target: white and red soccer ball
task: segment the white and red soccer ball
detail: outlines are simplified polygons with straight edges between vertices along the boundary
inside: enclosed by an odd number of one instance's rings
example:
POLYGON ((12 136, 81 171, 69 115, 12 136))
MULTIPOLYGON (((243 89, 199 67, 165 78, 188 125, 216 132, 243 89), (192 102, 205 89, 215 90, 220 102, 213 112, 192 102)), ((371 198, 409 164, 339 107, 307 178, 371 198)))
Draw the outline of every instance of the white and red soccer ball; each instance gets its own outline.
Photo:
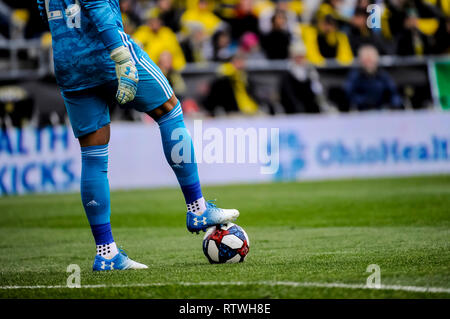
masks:
POLYGON ((220 226, 215 226, 208 228, 203 240, 203 251, 210 263, 234 263, 243 262, 249 250, 250 243, 247 233, 239 226, 233 223, 230 223, 220 226))

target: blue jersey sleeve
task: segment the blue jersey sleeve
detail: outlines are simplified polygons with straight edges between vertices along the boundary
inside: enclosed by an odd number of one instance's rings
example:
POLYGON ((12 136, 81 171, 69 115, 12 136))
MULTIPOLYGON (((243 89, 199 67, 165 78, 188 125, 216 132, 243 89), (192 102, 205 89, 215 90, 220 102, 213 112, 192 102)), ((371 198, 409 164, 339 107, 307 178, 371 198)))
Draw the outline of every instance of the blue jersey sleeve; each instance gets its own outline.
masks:
POLYGON ((122 27, 117 24, 117 13, 114 12, 111 6, 111 2, 107 0, 80 0, 80 4, 85 10, 89 18, 93 24, 96 28, 102 41, 106 47, 110 52, 114 49, 124 44, 123 43, 119 33, 120 28, 122 27))

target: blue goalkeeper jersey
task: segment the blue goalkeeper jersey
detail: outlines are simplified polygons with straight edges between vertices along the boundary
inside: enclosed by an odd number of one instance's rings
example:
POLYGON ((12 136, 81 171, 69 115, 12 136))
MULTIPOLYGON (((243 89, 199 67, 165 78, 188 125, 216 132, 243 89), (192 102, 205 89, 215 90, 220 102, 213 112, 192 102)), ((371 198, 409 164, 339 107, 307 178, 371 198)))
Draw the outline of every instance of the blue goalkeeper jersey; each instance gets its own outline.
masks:
POLYGON ((110 58, 110 51, 128 42, 132 44, 135 55, 140 55, 140 49, 124 32, 119 4, 119 0, 37 0, 41 14, 48 19, 49 27, 52 35, 53 53, 55 68, 55 73, 58 84, 62 91, 77 91, 97 86, 109 81, 116 79, 115 64, 110 58))

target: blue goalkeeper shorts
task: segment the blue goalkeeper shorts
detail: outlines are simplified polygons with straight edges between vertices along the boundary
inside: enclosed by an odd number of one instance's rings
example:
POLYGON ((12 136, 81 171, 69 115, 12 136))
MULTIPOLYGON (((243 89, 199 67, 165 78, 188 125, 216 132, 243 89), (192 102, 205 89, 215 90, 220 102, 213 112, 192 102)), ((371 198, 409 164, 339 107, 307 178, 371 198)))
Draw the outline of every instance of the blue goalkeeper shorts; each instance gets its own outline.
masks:
MULTIPOLYGON (((68 114, 75 137, 77 138, 96 131, 106 125, 110 123, 109 107, 116 103, 115 99, 118 83, 117 79, 102 85, 87 89, 78 91, 62 92, 63 97, 68 114)), ((124 105, 125 108, 132 108, 141 112, 149 112, 167 102, 173 96, 173 90, 165 77, 157 65, 146 55, 143 51, 136 63, 139 75, 139 80, 137 92, 134 100, 124 105)))

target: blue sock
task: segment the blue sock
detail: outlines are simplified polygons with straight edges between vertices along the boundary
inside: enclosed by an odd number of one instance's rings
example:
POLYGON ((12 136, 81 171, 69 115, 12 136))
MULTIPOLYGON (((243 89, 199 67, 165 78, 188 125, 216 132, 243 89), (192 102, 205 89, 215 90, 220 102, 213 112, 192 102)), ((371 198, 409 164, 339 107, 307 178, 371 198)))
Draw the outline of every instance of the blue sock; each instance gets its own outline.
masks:
POLYGON ((82 161, 81 184, 81 196, 83 205, 97 246, 109 244, 114 242, 111 230, 110 219, 110 199, 109 184, 107 176, 108 162, 108 145, 81 147, 82 161))
POLYGON ((195 157, 192 139, 184 123, 182 109, 179 101, 176 106, 168 113, 161 117, 158 121, 160 128, 164 153, 169 164, 172 168, 177 178, 186 201, 187 205, 194 203, 196 200, 203 199, 198 173, 197 165, 195 157))
POLYGON ((113 242, 114 242, 111 229, 111 225, 108 221, 108 223, 95 225, 91 225, 91 229, 94 237, 95 239, 96 245, 100 245, 109 244, 113 242))

